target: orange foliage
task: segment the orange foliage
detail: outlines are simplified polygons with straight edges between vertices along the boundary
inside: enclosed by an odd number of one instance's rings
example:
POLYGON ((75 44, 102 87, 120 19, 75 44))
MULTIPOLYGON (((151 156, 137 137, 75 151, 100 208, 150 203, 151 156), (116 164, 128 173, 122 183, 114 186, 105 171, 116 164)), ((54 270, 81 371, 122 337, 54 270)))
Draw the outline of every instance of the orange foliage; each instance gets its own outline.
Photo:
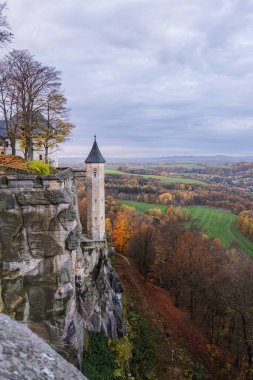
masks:
POLYGON ((114 226, 112 234, 112 239, 116 249, 118 252, 123 253, 126 251, 128 242, 134 232, 134 227, 133 218, 135 211, 136 210, 132 207, 126 206, 122 206, 121 211, 118 212, 114 224, 114 226))
POLYGON ((166 205, 172 202, 173 198, 172 194, 168 192, 164 193, 159 196, 159 199, 161 203, 166 205))
POLYGON ((186 211, 183 210, 179 208, 171 206, 170 208, 169 206, 166 212, 166 216, 169 221, 183 221, 188 219, 189 217, 186 211))
POLYGON ((253 238, 253 211, 242 211, 239 215, 237 222, 237 227, 243 235, 244 235, 252 240, 253 238))

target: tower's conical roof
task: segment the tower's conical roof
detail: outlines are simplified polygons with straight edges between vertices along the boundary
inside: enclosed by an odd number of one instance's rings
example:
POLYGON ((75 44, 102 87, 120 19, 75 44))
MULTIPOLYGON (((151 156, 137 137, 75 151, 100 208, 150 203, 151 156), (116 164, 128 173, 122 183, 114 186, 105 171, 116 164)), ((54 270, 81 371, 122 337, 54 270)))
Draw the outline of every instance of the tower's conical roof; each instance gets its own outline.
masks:
POLYGON ((94 142, 91 150, 88 156, 85 161, 85 163, 104 163, 106 162, 101 153, 98 147, 96 140, 96 135, 94 138, 94 142))

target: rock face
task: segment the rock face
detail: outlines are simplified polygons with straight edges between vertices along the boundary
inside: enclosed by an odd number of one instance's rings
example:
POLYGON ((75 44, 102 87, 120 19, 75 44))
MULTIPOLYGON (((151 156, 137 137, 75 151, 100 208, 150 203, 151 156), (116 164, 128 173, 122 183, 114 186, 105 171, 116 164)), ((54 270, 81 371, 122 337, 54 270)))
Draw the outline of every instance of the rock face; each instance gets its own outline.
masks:
POLYGON ((25 380, 67 380, 88 380, 74 366, 66 361, 58 354, 46 343, 36 335, 29 330, 26 326, 11 319, 7 316, 3 314, 0 314, 0 360, 1 364, 0 369, 0 379, 25 380))
POLYGON ((121 298, 121 287, 117 276, 110 264, 106 242, 95 242, 81 235, 81 228, 77 203, 77 195, 73 175, 69 169, 55 176, 37 177, 31 175, 0 177, 0 259, 1 265, 0 280, 0 311, 8 314, 17 320, 27 323, 30 329, 46 340, 59 352, 76 365, 81 365, 83 341, 87 330, 98 332, 103 331, 109 337, 117 338, 124 335, 124 331, 121 298))

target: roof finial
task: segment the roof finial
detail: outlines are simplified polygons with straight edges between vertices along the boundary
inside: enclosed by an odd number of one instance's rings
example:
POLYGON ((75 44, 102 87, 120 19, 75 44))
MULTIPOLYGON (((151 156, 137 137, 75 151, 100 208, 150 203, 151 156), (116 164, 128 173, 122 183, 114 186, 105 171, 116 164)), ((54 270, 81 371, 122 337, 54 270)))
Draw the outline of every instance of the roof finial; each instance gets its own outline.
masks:
POLYGON ((94 141, 96 141, 96 133, 94 136, 94 141))

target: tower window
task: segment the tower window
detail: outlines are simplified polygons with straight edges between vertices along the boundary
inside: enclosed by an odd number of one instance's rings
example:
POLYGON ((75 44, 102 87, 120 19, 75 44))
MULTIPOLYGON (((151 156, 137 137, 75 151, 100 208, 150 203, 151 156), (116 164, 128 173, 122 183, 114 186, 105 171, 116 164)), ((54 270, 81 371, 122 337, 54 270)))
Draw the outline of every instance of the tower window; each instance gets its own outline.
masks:
POLYGON ((97 168, 95 168, 93 169, 93 173, 94 179, 96 177, 97 173, 97 168))

